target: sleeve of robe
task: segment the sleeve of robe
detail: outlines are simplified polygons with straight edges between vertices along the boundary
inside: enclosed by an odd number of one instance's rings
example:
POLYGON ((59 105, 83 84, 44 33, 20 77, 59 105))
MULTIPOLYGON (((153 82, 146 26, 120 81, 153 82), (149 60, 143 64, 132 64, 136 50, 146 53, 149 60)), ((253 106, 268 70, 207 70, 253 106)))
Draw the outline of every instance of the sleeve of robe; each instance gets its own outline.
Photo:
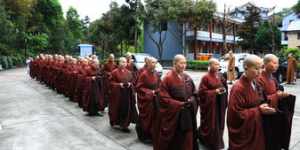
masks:
MULTIPOLYGON (((273 108, 277 108, 278 103, 279 99, 278 94, 277 96, 277 92, 276 92, 272 94, 266 94, 266 92, 262 93, 266 96, 267 100, 269 103, 273 108)), ((267 89, 269 85, 266 85, 266 81, 265 83, 263 77, 260 77, 256 80, 258 84, 262 89, 264 91, 266 87, 267 89)))
POLYGON ((209 85, 209 81, 207 77, 206 76, 202 78, 199 88, 199 91, 200 103, 206 106, 209 106, 215 103, 216 98, 216 94, 215 89, 209 89, 207 86, 209 85))
POLYGON ((243 97, 250 96, 251 95, 242 95, 242 90, 244 90, 240 87, 235 87, 237 88, 231 90, 229 104, 227 124, 228 124, 229 136, 229 142, 232 147, 235 147, 232 149, 241 149, 247 147, 250 149, 260 147, 264 147, 264 138, 262 128, 262 118, 261 113, 258 106, 254 107, 247 108, 245 104, 247 103, 243 97))
POLYGON ((173 112, 177 112, 183 105, 185 103, 176 100, 172 98, 169 94, 169 88, 170 84, 171 80, 170 82, 170 77, 165 77, 165 78, 162 82, 160 86, 160 101, 162 105, 164 105, 168 106, 169 110, 173 112))
POLYGON ((139 96, 141 96, 144 98, 142 99, 148 100, 152 100, 154 95, 152 91, 152 90, 149 89, 145 87, 144 83, 145 83, 146 74, 141 74, 138 78, 136 86, 136 88, 139 94, 139 96))
POLYGON ((166 76, 163 80, 160 85, 160 118, 161 116, 160 127, 159 142, 162 143, 167 143, 171 140, 175 133, 176 127, 177 129, 178 120, 178 116, 180 111, 183 106, 183 102, 178 101, 172 98, 169 94, 169 89, 171 85, 172 81, 170 76, 166 75, 166 76))
POLYGON ((112 72, 111 76, 110 81, 111 86, 115 87, 119 87, 120 85, 121 84, 117 81, 116 77, 117 78, 116 72, 112 72))

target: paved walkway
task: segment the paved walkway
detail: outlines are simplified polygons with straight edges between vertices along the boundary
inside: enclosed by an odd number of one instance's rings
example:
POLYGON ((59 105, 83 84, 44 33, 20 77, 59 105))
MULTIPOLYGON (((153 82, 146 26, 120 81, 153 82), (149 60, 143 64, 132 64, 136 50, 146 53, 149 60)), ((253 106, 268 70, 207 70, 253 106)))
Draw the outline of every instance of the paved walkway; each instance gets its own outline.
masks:
POLYGON ((153 147, 141 143, 138 141, 132 125, 131 126, 132 133, 123 133, 111 128, 108 123, 107 114, 103 117, 88 117, 76 104, 71 102, 65 97, 54 92, 38 82, 29 78, 26 74, 25 68, 0 72, 0 149, 3 150, 126 150, 124 149, 149 150, 153 147))

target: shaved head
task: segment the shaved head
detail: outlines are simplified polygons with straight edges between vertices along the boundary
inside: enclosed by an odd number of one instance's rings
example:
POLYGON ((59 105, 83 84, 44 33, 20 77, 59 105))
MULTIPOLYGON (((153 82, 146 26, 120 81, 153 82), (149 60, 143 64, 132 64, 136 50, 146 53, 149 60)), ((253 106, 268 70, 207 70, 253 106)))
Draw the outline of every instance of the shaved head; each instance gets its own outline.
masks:
POLYGON ((173 66, 174 66, 176 72, 180 74, 183 73, 186 68, 186 60, 185 56, 181 55, 182 54, 177 54, 174 58, 173 62, 173 66))
POLYGON ((265 65, 272 61, 273 60, 278 61, 278 57, 276 55, 272 54, 266 54, 263 59, 263 61, 265 65))
POLYGON ((210 58, 208 62, 208 63, 211 67, 212 64, 219 63, 219 60, 215 58, 210 58))
POLYGON ((178 54, 174 56, 173 64, 175 65, 175 64, 181 60, 186 60, 185 56, 181 54, 178 54))
POLYGON ((262 63, 262 59, 256 55, 255 55, 249 54, 251 55, 246 56, 245 60, 244 58, 243 66, 245 69, 250 67, 257 66, 257 64, 261 64, 262 63))

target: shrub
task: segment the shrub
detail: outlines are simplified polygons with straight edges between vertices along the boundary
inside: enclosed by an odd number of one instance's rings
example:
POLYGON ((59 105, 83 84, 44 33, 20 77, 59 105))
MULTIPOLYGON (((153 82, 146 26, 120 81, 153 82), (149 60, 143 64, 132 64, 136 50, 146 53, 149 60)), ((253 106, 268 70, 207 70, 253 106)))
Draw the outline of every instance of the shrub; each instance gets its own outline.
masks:
POLYGON ((187 63, 187 67, 188 69, 199 70, 207 70, 208 66, 208 61, 204 61, 195 60, 191 61, 188 61, 187 63))
POLYGON ((8 67, 7 56, 2 56, 1 58, 1 62, 3 69, 8 69, 8 67))
POLYGON ((292 53, 296 59, 299 59, 300 57, 300 49, 298 48, 288 48, 283 50, 285 56, 287 57, 289 53, 292 53))
POLYGON ((7 57, 8 69, 10 69, 14 66, 12 56, 9 56, 7 57))

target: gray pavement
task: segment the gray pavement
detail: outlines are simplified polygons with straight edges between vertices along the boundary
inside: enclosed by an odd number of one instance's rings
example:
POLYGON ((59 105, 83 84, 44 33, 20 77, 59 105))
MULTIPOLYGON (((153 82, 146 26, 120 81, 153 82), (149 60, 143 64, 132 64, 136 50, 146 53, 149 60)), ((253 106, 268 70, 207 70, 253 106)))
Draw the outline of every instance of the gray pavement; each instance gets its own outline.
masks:
MULTIPOLYGON (((130 126, 131 133, 124 133, 110 127, 107 114, 102 117, 89 117, 78 107, 76 103, 71 102, 65 97, 59 94, 36 81, 31 79, 26 73, 25 68, 17 69, 0 72, 0 149, 3 150, 103 150, 151 150, 153 146, 144 144, 138 141, 133 125, 130 126)), ((292 135, 290 144, 291 149, 300 149, 300 102, 297 101, 293 123, 292 135)), ((287 91, 300 97, 300 83, 298 80, 297 85, 284 85, 287 91)), ((197 87, 204 73, 201 72, 187 71, 194 80, 197 87)), ((224 136, 226 147, 228 144, 228 135, 226 129, 224 136)), ((200 149, 204 149, 202 146, 200 149)))

